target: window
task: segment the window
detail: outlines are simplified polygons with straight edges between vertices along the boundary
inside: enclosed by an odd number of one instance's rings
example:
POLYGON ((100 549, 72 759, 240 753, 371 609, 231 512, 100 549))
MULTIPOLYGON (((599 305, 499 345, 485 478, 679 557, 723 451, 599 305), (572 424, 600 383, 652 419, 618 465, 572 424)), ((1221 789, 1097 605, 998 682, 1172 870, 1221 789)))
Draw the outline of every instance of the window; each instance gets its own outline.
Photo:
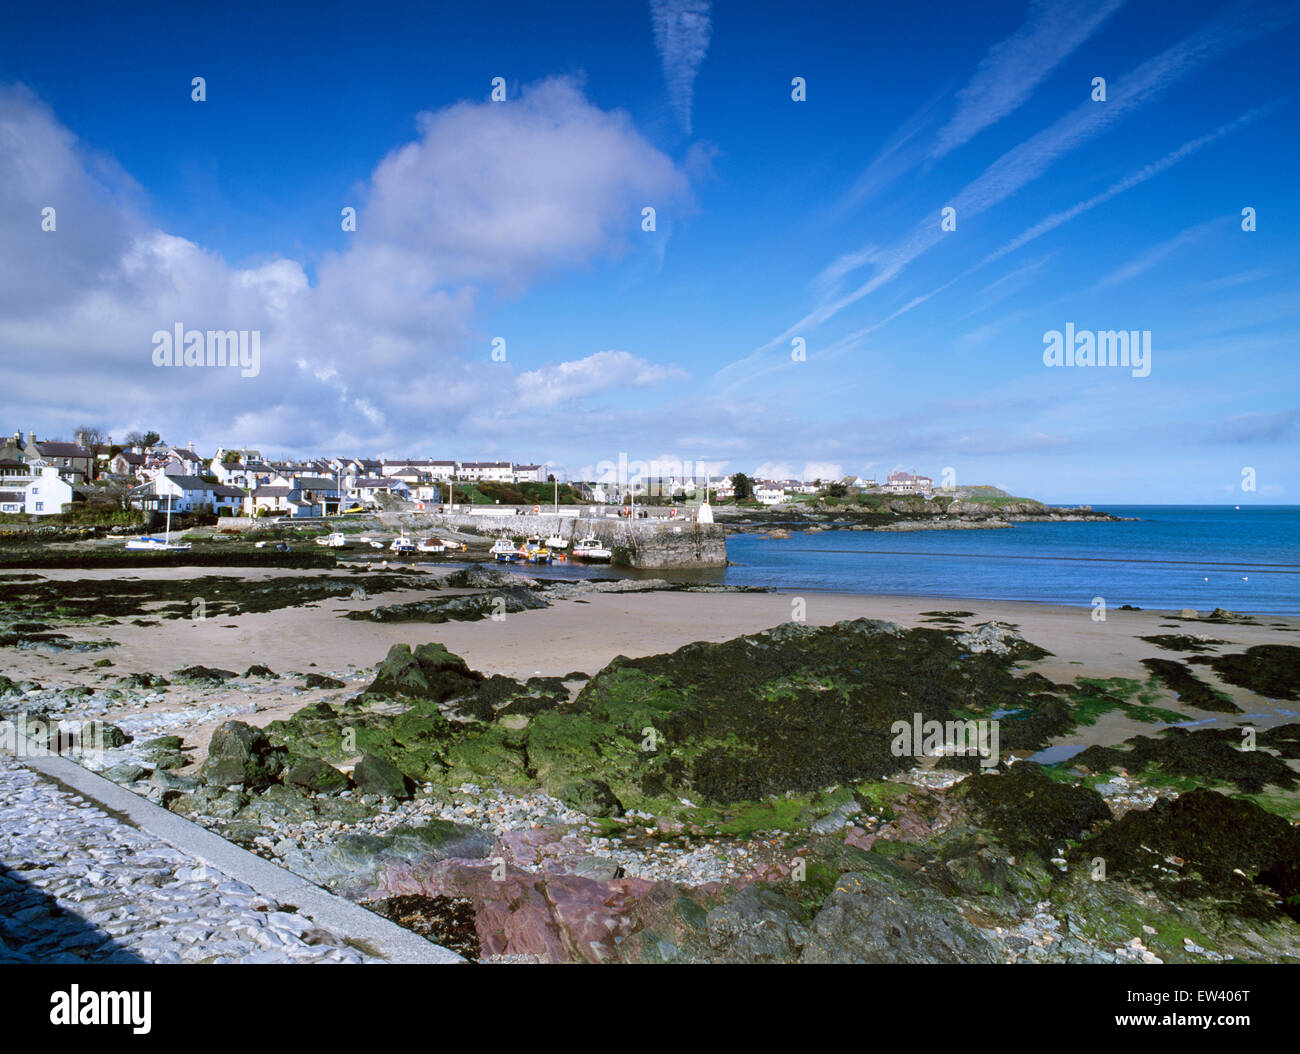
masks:
POLYGON ((43 502, 37 502, 35 506, 35 511, 39 512, 43 511, 43 502))

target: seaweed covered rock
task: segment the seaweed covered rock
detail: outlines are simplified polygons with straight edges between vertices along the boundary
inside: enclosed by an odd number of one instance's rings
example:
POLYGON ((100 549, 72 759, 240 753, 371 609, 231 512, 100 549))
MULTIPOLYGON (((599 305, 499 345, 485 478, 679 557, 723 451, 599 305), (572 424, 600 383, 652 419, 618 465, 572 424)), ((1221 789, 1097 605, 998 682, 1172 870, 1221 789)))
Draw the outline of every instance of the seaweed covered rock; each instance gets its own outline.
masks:
POLYGON ((235 672, 221 669, 211 668, 200 665, 191 666, 173 672, 172 676, 175 682, 195 687, 219 687, 226 681, 238 677, 235 672))
POLYGON ((1204 729, 1192 731, 1182 728, 1166 728, 1156 737, 1134 737, 1124 742, 1128 750, 1093 745, 1071 759, 1074 766, 1097 772, 1122 768, 1132 773, 1140 773, 1149 766, 1156 765, 1165 773, 1176 776, 1233 783, 1243 792, 1258 793, 1269 783, 1288 790, 1297 785, 1297 774, 1282 760, 1263 750, 1239 750, 1242 739, 1240 731, 1233 729, 1204 729))
POLYGON ((1158 658, 1142 659, 1142 665, 1148 669, 1171 690, 1175 692, 1180 702, 1208 711, 1228 713, 1241 713, 1240 709, 1226 694, 1201 680, 1183 664, 1173 660, 1158 658))
MULTIPOLYGON (((574 704, 592 723, 586 732, 604 731, 604 740, 582 751, 623 756, 631 745, 640 789, 651 796, 690 790, 716 802, 755 800, 786 791, 810 791, 836 784, 884 776, 913 766, 917 757, 894 752, 892 727, 896 721, 949 721, 957 716, 1015 709, 1017 717, 1000 722, 1003 748, 1033 747, 1070 726, 1066 702, 1034 689, 1050 682, 1021 680, 1011 670, 1011 658, 989 652, 973 654, 943 630, 904 630, 892 624, 860 620, 817 629, 795 624, 717 644, 695 643, 672 653, 633 660, 619 657, 587 683, 574 704)), ((575 714, 566 728, 581 733, 575 714)))
POLYGON ((442 644, 431 643, 418 646, 413 651, 407 644, 393 645, 377 671, 376 677, 367 690, 376 693, 442 702, 476 691, 484 676, 468 668, 463 659, 449 651, 442 644))
POLYGON ((170 682, 165 678, 149 673, 132 673, 118 678, 116 684, 122 688, 133 689, 152 689, 168 686, 170 682))
POLYGON ((272 746, 263 731, 240 721, 226 721, 213 734, 208 747, 208 754, 200 769, 200 777, 207 783, 218 786, 243 786, 254 789, 269 787, 277 778, 283 763, 283 752, 272 746))
POLYGON ((347 789, 349 785, 348 777, 339 770, 316 758, 302 758, 294 761, 287 767, 284 776, 284 783, 314 794, 334 794, 347 789))
POLYGON ((1071 786, 1053 781, 1038 764, 1022 760, 1004 773, 988 774, 963 781, 956 793, 968 802, 973 810, 1007 847, 1018 852, 1033 850, 1045 859, 1055 855, 1065 841, 1077 839, 1099 822, 1111 819, 1111 812, 1101 795, 1091 788, 1071 786))
POLYGON ((472 565, 451 573, 442 581, 446 586, 452 588, 489 589, 505 587, 522 587, 530 589, 538 589, 542 584, 536 580, 519 574, 481 565, 472 565))
MULTIPOLYGON (((523 682, 500 676, 485 678, 439 644, 392 648, 366 693, 335 707, 313 706, 268 727, 268 732, 298 755, 337 761, 361 753, 384 759, 411 780, 452 783, 466 780, 507 789, 542 788, 592 815, 615 815, 636 807, 671 816, 699 804, 768 803, 763 814, 778 820, 771 796, 802 795, 906 770, 918 757, 894 750, 897 721, 970 719, 999 712, 1003 749, 1035 748, 1072 726, 1068 691, 1035 674, 1019 676, 1009 656, 972 652, 939 629, 906 630, 891 624, 862 620, 820 628, 792 624, 718 644, 697 643, 667 654, 632 660, 620 656, 587 682, 571 706, 564 679, 535 677, 523 682), (390 698, 404 704, 399 714, 381 705, 390 698)), ((793 822, 801 807, 785 808, 793 822)))
POLYGON ((304 678, 303 687, 309 690, 318 689, 340 689, 346 687, 346 682, 333 677, 316 673, 309 673, 304 678))
POLYGON ((567 804, 590 816, 616 816, 624 813, 624 807, 607 783, 599 779, 576 780, 564 785, 556 790, 556 796, 567 804))
POLYGON ((1200 788, 1174 799, 1160 799, 1150 810, 1132 811, 1071 851, 1071 858, 1080 862, 1104 859, 1107 877, 1122 876, 1139 884, 1159 887, 1182 897, 1212 897, 1248 916, 1271 911, 1273 902, 1300 894, 1294 882, 1300 862, 1300 830, 1252 802, 1200 788), (1273 897, 1256 886, 1272 882, 1273 897))
POLYGON ((978 625, 974 630, 956 635, 957 642, 975 654, 989 653, 1019 661, 1040 659, 1049 655, 1047 651, 1027 641, 1013 628, 994 621, 978 625))
POLYGON ((436 624, 452 621, 470 621, 548 607, 546 601, 526 587, 515 585, 484 593, 433 599, 381 606, 366 610, 349 611, 346 615, 347 619, 383 622, 424 622, 436 624))
POLYGON ((1198 657, 1190 661, 1210 666, 1224 681, 1268 698, 1294 701, 1300 698, 1300 646, 1266 644, 1250 647, 1243 653, 1198 657))
POLYGON ((353 772, 353 780, 359 793, 376 795, 395 798, 410 798, 413 787, 412 781, 390 762, 382 758, 367 754, 358 763, 353 772))
POLYGON ((560 678, 533 677, 522 683, 501 675, 493 675, 482 682, 472 700, 459 707, 461 712, 486 722, 492 721, 501 716, 518 715, 531 715, 567 703, 569 694, 560 678))

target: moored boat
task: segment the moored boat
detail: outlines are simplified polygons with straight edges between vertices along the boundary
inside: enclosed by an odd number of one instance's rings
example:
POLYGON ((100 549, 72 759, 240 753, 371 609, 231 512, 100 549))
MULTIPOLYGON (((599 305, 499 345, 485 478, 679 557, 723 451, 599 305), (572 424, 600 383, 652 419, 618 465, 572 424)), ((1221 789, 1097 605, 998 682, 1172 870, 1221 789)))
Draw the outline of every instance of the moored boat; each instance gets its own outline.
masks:
POLYGON ((416 546, 417 550, 422 553, 441 553, 445 551, 447 547, 443 541, 437 538, 431 537, 423 540, 416 546))
POLYGON ((612 559, 612 551, 594 536, 588 536, 576 543, 573 549, 573 554, 575 558, 592 561, 608 561, 612 559))
POLYGON ((498 561, 507 562, 519 559, 521 554, 509 537, 502 537, 497 540, 490 550, 490 554, 498 561))

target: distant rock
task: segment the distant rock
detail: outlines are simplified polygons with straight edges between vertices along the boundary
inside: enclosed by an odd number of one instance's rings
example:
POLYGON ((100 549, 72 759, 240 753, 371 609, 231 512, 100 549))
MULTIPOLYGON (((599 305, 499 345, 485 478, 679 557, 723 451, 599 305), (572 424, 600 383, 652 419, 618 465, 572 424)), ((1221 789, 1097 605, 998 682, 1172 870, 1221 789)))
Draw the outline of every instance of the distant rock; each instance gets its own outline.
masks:
POLYGON ((309 690, 318 689, 340 689, 346 687, 346 682, 330 676, 314 673, 309 673, 304 680, 304 687, 309 690))
POLYGON ((178 682, 197 687, 219 687, 226 681, 237 677, 236 672, 197 665, 172 672, 172 677, 178 682))

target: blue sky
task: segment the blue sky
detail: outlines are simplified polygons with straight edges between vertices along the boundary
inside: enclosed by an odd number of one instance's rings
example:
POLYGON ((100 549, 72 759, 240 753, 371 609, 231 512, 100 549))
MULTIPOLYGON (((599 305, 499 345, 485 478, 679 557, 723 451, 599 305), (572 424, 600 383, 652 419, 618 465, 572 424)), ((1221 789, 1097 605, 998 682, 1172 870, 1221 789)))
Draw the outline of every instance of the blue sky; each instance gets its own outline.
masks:
POLYGON ((269 452, 538 459, 578 476, 620 456, 783 475, 874 474, 901 466, 1059 501, 1296 502, 1298 479, 1297 82, 1300 5, 1061 0, 869 10, 858 4, 750 4, 657 0, 650 4, 515 4, 444 12, 431 5, 322 3, 305 15, 239 2, 208 10, 13 4, 0 50, 0 348, 6 360, 5 428, 55 436, 92 422, 115 434, 152 426, 172 441, 258 446, 269 452), (151 334, 184 326, 261 332, 259 372, 154 366, 151 334), (1044 333, 1075 329, 1151 331, 1151 370, 1045 367, 1044 333), (340 229, 343 206, 359 210, 356 232, 340 229), (206 78, 207 101, 191 101, 192 77, 206 78), (507 101, 490 101, 492 78, 505 78, 507 101), (806 78, 807 101, 791 99, 791 78, 806 78), (956 208, 956 230, 940 230, 941 209, 956 208), (57 207, 57 229, 41 230, 44 207, 57 207), (1106 78, 1106 101, 1092 101, 1093 77, 1106 78), (641 230, 644 206, 656 208, 656 230, 641 230), (1244 207, 1256 209, 1256 231, 1241 230, 1244 207), (505 362, 490 357, 495 337, 506 340, 505 362))

